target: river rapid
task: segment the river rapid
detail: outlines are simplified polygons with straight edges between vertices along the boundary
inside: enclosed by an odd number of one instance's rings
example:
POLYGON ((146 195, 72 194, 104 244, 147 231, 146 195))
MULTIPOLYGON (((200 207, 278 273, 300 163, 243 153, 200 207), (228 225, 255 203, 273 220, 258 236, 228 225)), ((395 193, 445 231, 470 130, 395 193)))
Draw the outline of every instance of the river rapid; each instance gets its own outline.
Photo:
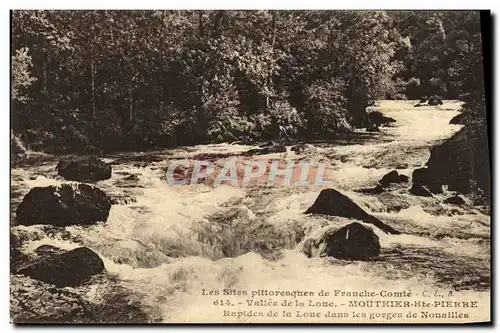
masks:
MULTIPOLYGON (((115 199, 107 222, 88 227, 51 228, 46 226, 17 226, 13 228, 32 235, 22 250, 28 254, 43 243, 69 249, 84 245, 95 251, 104 261, 106 273, 77 288, 70 288, 95 304, 110 300, 109 295, 120 293, 120 301, 137 304, 149 322, 224 322, 253 320, 249 318, 223 317, 222 309, 212 305, 215 298, 202 295, 203 291, 229 289, 248 291, 260 289, 279 290, 410 291, 416 296, 428 291, 446 294, 452 289, 459 298, 479 300, 486 311, 489 306, 490 284, 490 217, 487 208, 472 205, 470 197, 465 197, 466 205, 459 207, 442 203, 453 193, 448 192, 430 197, 416 197, 408 193, 411 183, 396 184, 382 194, 365 194, 360 189, 374 187, 383 175, 393 170, 410 177, 414 169, 425 165, 430 154, 428 150, 460 129, 461 125, 449 125, 449 120, 460 112, 460 103, 447 101, 443 106, 414 108, 412 101, 380 101, 377 109, 397 120, 392 127, 383 127, 380 132, 369 133, 361 130, 335 142, 314 142, 302 155, 291 152, 258 156, 262 159, 309 160, 325 162, 332 187, 351 198, 369 213, 402 232, 398 235, 388 235, 370 225, 380 238, 382 253, 378 259, 367 262, 347 261, 316 256, 309 258, 304 253, 308 239, 317 239, 327 230, 353 222, 346 218, 305 215, 304 211, 311 205, 324 187, 319 185, 301 186, 280 186, 252 185, 245 187, 222 185, 214 187, 206 184, 170 186, 165 179, 165 170, 172 161, 193 158, 202 154, 236 154, 252 147, 238 144, 203 145, 142 153, 123 153, 100 156, 113 166, 112 178, 95 184, 115 199)), ((11 174, 12 208, 16 207, 30 188, 64 183, 54 168, 61 157, 43 156, 34 162, 14 167, 11 174)), ((247 308, 246 300, 250 298, 244 295, 233 298, 239 300, 231 310, 247 308)))

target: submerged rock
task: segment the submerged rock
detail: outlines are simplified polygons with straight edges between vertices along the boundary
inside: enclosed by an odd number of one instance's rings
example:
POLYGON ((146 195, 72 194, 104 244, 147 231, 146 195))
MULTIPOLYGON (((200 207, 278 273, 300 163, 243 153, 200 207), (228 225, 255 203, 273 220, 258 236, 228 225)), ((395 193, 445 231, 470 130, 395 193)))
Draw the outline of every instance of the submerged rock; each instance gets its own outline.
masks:
POLYGON ((379 182, 382 186, 386 186, 392 183, 399 183, 408 182, 409 178, 407 176, 398 174, 397 170, 393 170, 382 177, 382 178, 379 182))
POLYGON ((37 280, 52 284, 58 287, 75 286, 80 284, 92 276, 100 273, 104 271, 104 264, 100 257, 93 251, 85 247, 81 247, 62 253, 56 250, 51 253, 44 253, 43 258, 36 262, 21 268, 16 273, 25 275, 37 280))
POLYGON ((465 200, 459 196, 457 195, 450 197, 443 201, 445 202, 443 203, 455 205, 459 205, 460 206, 465 204, 465 200))
POLYGON ((305 214, 321 214, 333 216, 337 216, 351 218, 363 221, 374 225, 383 231, 390 234, 399 234, 399 231, 384 223, 375 217, 367 213, 349 198, 341 193, 334 189, 324 189, 320 194, 312 206, 306 210, 305 214))
POLYGON ((68 161, 60 161, 56 167, 58 174, 67 180, 86 182, 96 182, 100 180, 105 180, 111 178, 112 171, 111 166, 99 159, 94 157, 87 157, 83 158, 75 159, 68 161))
POLYGON ((314 251, 316 256, 327 256, 347 260, 353 260, 366 261, 372 258, 379 256, 381 247, 380 246, 379 237, 370 229, 359 223, 354 222, 337 230, 331 230, 327 232, 318 240, 310 240, 304 244, 304 252, 310 257, 314 251))
POLYGON ((33 188, 24 198, 17 208, 16 213, 17 223, 21 225, 50 224, 57 226, 82 225, 88 225, 107 220, 111 206, 111 201, 104 192, 98 188, 85 184, 63 184, 58 186, 38 187, 33 188))

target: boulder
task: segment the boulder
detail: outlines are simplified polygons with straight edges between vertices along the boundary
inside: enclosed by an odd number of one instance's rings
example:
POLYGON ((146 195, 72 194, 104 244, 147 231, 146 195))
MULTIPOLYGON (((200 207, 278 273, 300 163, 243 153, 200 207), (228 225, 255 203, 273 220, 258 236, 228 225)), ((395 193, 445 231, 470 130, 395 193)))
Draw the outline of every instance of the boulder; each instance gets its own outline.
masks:
POLYGON ((84 157, 86 158, 71 159, 73 160, 59 162, 56 167, 58 174, 67 180, 85 182, 96 182, 100 180, 105 180, 111 178, 112 171, 111 166, 99 159, 94 157, 84 157))
POLYGON ((366 131, 369 132, 380 132, 380 128, 378 126, 374 125, 370 125, 366 127, 366 131))
POLYGON ((99 189, 86 184, 63 184, 58 186, 38 187, 32 188, 17 207, 16 214, 17 223, 21 225, 50 224, 56 226, 83 225, 90 225, 98 222, 107 220, 111 206, 111 201, 105 193, 99 189))
POLYGON ((424 184, 428 179, 427 175, 428 173, 428 169, 426 168, 416 168, 412 173, 412 181, 413 183, 424 184))
POLYGON ((412 180, 413 184, 421 186, 425 186, 427 190, 434 194, 438 194, 443 192, 442 188, 442 184, 441 180, 434 175, 432 170, 425 168, 419 168, 414 170, 412 174, 412 180))
POLYGON ((104 271, 104 264, 100 257, 93 251, 85 247, 81 247, 62 253, 57 250, 52 253, 45 253, 39 261, 27 265, 17 270, 17 274, 25 275, 37 280, 54 285, 58 287, 77 286, 91 277, 104 271))
POLYGON ((432 95, 428 100, 428 105, 432 106, 443 105, 443 101, 442 101, 441 97, 440 97, 436 95, 432 95))
POLYGON ((490 197, 491 191, 490 162, 489 153, 488 130, 486 124, 482 125, 471 125, 461 129, 450 138, 442 143, 432 148, 430 157, 427 163, 429 172, 429 176, 433 182, 442 185, 448 185, 448 190, 463 193, 469 193, 478 187, 488 197, 490 197))
POLYGON ((391 234, 399 234, 399 231, 384 223, 375 217, 366 212, 349 198, 338 191, 334 189, 323 189, 311 207, 307 208, 306 214, 321 214, 333 216, 337 216, 356 219, 373 224, 384 232, 391 234))
POLYGON ((462 112, 454 117, 450 120, 449 124, 462 125, 464 125, 467 121, 467 114, 462 112))
POLYGON ((408 182, 409 178, 407 176, 398 174, 397 170, 393 170, 382 177, 382 179, 378 182, 383 186, 387 186, 390 184, 395 183, 399 183, 408 182))
POLYGON ((465 204, 465 202, 463 198, 457 195, 450 197, 443 201, 445 202, 443 203, 455 205, 459 205, 460 206, 465 204))
POLYGON ((409 182, 409 177, 405 175, 400 174, 398 178, 397 184, 398 183, 405 183, 409 182))
POLYGON ((386 125, 397 121, 391 117, 387 117, 383 115, 380 111, 373 111, 369 113, 368 112, 367 118, 368 116, 368 120, 373 126, 377 126, 386 125))
POLYGON ((325 252, 327 256, 348 260, 360 260, 365 261, 378 256, 380 253, 380 246, 379 237, 370 229, 358 223, 352 223, 327 236, 325 240, 326 245, 325 252))
POLYGON ((432 194, 428 189, 423 186, 419 184, 413 184, 409 192, 414 195, 416 196, 420 196, 431 197, 432 195, 432 194))
POLYGON ((381 247, 378 236, 370 229, 359 223, 355 222, 341 228, 337 230, 333 229, 326 231, 318 240, 308 239, 303 243, 303 252, 310 257, 320 257, 327 256, 345 260, 367 261, 371 259, 379 256, 381 247))
POLYGON ((397 171, 395 170, 392 171, 384 175, 380 181, 379 179, 379 182, 380 184, 385 186, 390 184, 392 183, 396 183, 399 179, 399 175, 397 171))

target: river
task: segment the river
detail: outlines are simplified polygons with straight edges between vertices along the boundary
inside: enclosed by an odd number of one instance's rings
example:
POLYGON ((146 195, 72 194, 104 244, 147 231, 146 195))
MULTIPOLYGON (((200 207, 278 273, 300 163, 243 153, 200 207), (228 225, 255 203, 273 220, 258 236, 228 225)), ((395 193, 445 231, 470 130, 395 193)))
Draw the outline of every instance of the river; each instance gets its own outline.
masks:
MULTIPOLYGON (((468 197, 463 207, 444 204, 443 200, 451 195, 448 191, 432 197, 417 197, 408 193, 410 183, 394 185, 382 194, 364 194, 359 189, 373 187, 382 176, 392 170, 411 177, 413 169, 424 166, 429 156, 429 148, 460 130, 460 125, 448 125, 449 120, 460 112, 460 103, 448 102, 438 107, 413 108, 411 101, 380 101, 378 107, 385 115, 396 119, 394 126, 381 128, 381 132, 369 133, 359 129, 350 136, 335 142, 315 142, 303 155, 292 152, 258 156, 262 159, 311 160, 327 162, 327 173, 333 187, 351 198, 372 215, 401 231, 402 235, 388 235, 375 228, 383 249, 380 258, 367 262, 353 262, 321 257, 308 258, 303 252, 307 239, 319 238, 328 228, 337 228, 350 222, 347 218, 303 215, 304 211, 314 202, 323 187, 319 185, 303 186, 268 186, 260 184, 241 187, 227 185, 213 186, 202 184, 173 187, 165 181, 165 169, 174 160, 192 158, 200 154, 235 154, 252 147, 234 144, 203 145, 142 153, 123 153, 100 156, 113 165, 113 177, 96 184, 116 200, 107 222, 89 227, 68 227, 56 230, 40 226, 13 227, 37 235, 24 245, 23 251, 30 252, 43 243, 69 249, 84 245, 95 251, 104 261, 108 278, 96 278, 84 286, 73 289, 94 302, 99 302, 119 288, 129 301, 138 303, 151 321, 168 322, 198 321, 202 322, 237 321, 223 316, 213 305, 213 298, 202 295, 202 290, 218 290, 222 289, 251 290, 262 288, 277 290, 337 289, 345 291, 364 290, 410 290, 415 293, 430 290, 447 292, 453 290, 464 298, 475 297, 489 304, 490 282, 490 217, 487 208, 471 205, 468 197)), ((54 170, 59 158, 44 156, 38 162, 13 167, 12 172, 12 207, 16 206, 30 188, 63 183, 54 170)))

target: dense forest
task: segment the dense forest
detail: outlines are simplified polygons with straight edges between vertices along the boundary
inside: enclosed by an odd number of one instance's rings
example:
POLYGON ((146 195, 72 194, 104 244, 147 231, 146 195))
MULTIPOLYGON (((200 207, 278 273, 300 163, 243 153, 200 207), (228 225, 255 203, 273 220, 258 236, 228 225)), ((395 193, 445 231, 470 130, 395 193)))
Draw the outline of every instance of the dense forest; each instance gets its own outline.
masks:
POLYGON ((355 128, 367 126, 366 108, 379 99, 419 99, 433 95, 465 101, 465 113, 472 132, 485 133, 485 115, 480 12, 460 11, 217 11, 145 11, 22 11, 12 11, 12 137, 15 142, 36 151, 101 153, 115 151, 145 149, 212 142, 255 141, 273 139, 282 125, 293 139, 327 139, 355 128))

